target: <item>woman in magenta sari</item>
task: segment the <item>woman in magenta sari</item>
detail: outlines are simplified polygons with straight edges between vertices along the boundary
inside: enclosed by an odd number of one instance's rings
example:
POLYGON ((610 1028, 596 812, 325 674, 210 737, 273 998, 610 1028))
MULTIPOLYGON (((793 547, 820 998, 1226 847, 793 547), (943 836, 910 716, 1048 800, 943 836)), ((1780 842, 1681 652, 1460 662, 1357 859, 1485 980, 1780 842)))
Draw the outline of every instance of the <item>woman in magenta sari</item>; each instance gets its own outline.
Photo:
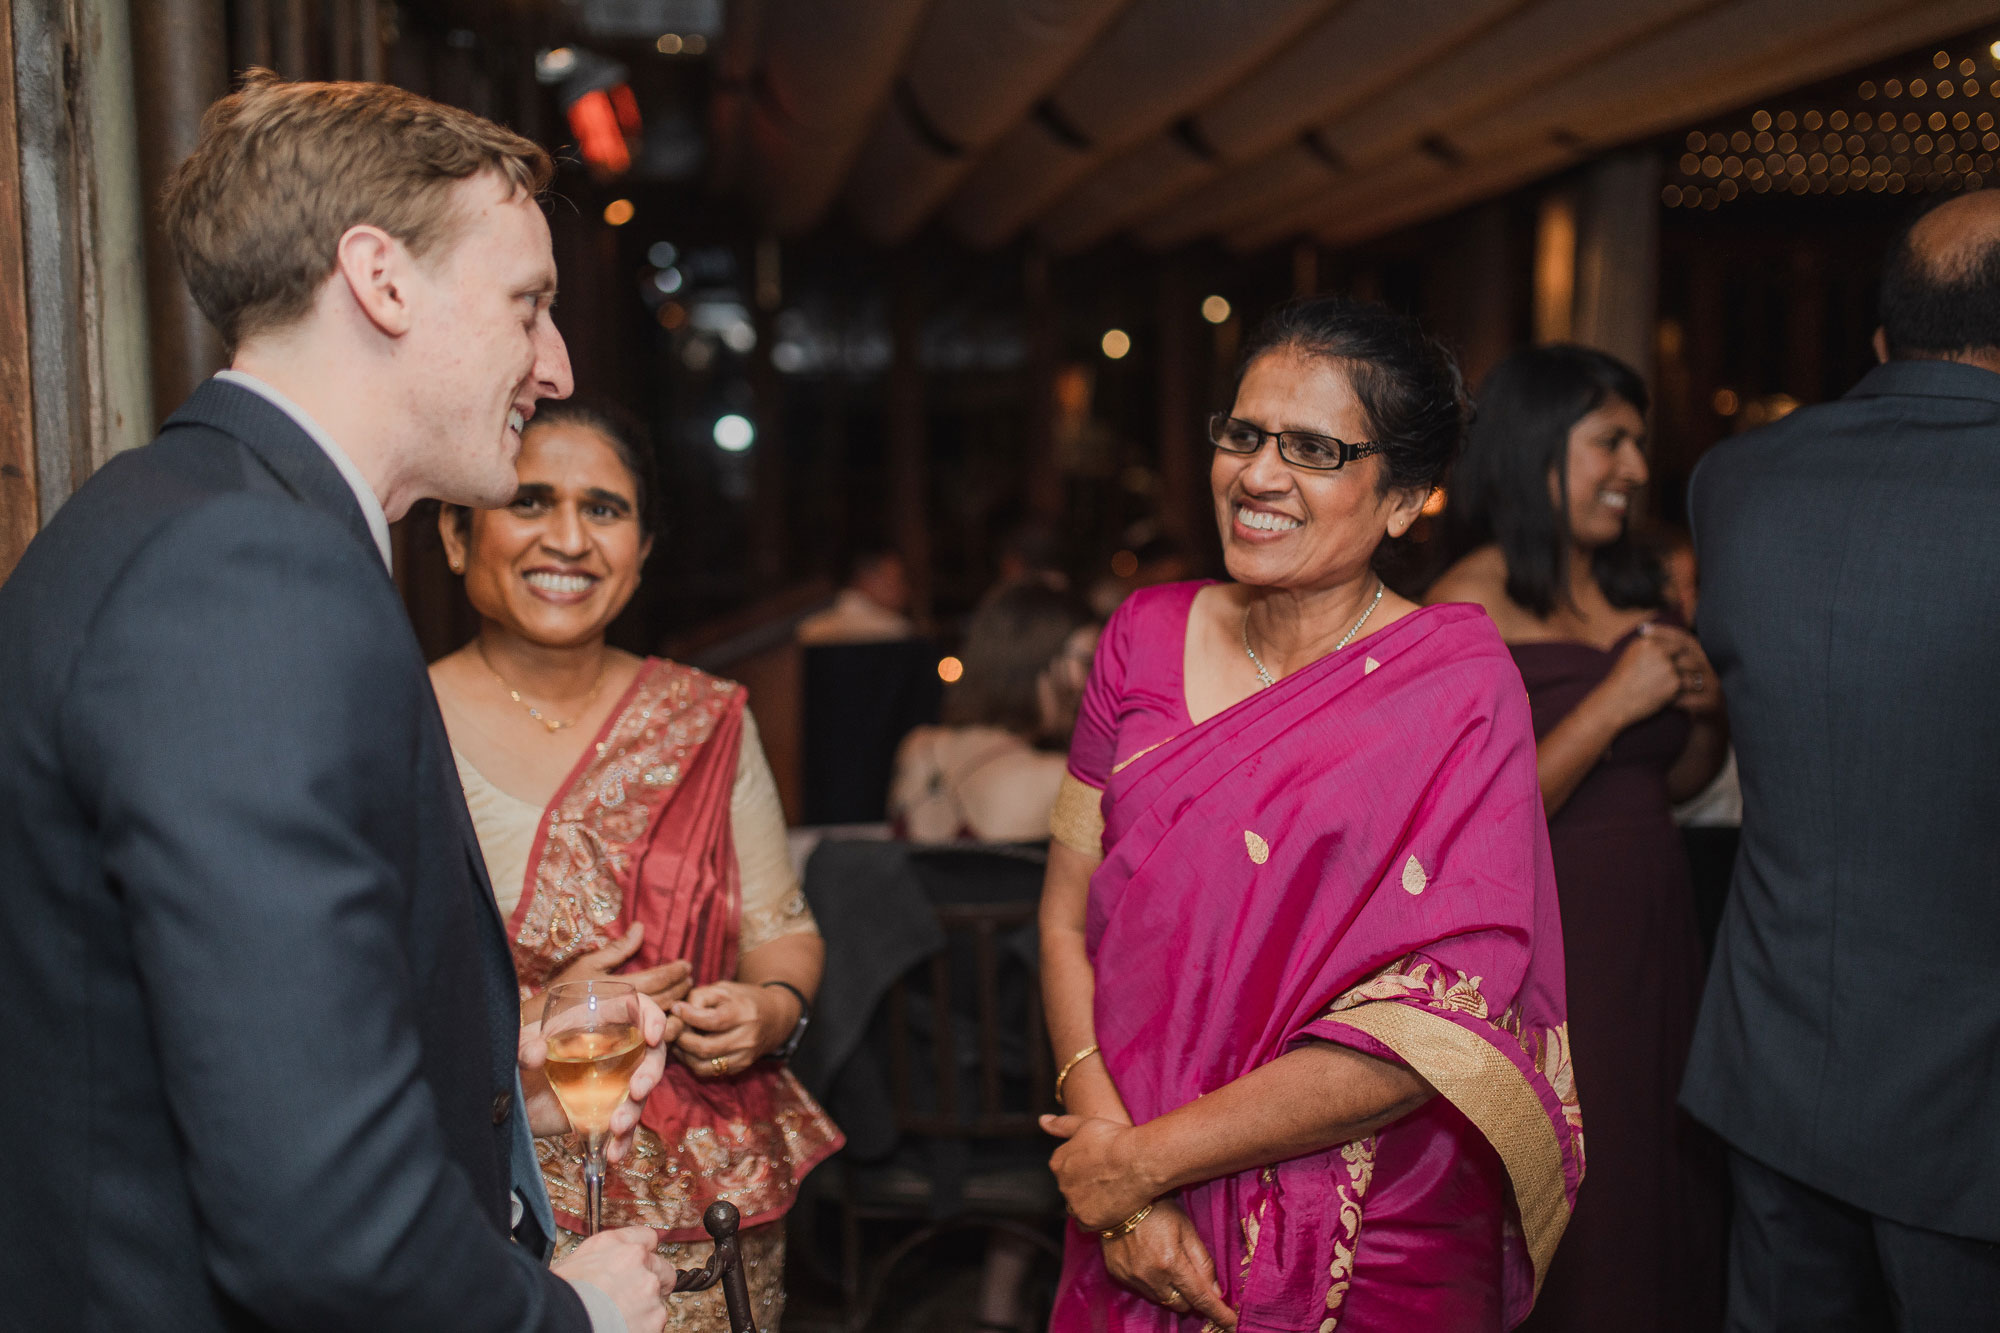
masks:
MULTIPOLYGON (((693 668, 611 649, 604 633, 633 595, 650 541, 648 468, 634 429, 602 411, 548 402, 524 431, 517 496, 507 508, 476 513, 447 508, 439 524, 448 555, 482 621, 475 641, 433 664, 432 675, 493 889, 508 923, 527 1021, 537 1018, 549 983, 610 974, 641 987, 685 1025, 664 1078, 643 1109, 633 1151, 611 1171, 605 1187, 605 1225, 651 1225, 677 1267, 697 1267, 710 1249, 699 1215, 717 1197, 732 1201, 744 1217, 742 1246, 757 1326, 774 1333, 783 1310, 783 1218, 805 1173, 841 1144, 838 1131, 783 1065, 821 975, 822 943, 791 870, 776 789, 741 687, 693 668)), ((556 1141, 537 1146, 557 1220, 569 1234, 580 1230, 583 1157, 556 1141)), ((728 1330, 719 1289, 668 1301, 668 1330, 728 1330)))
POLYGON ((1503 643, 1475 607, 1419 607, 1387 591, 1372 569, 1378 547, 1406 533, 1462 441, 1466 411, 1452 360, 1408 320, 1376 306, 1323 297, 1280 310, 1248 353, 1233 408, 1213 421, 1212 490, 1231 584, 1176 584, 1135 593, 1106 627, 1073 745, 1042 906, 1044 987, 1066 1114, 1046 1122, 1065 1142, 1051 1162, 1073 1215, 1053 1330, 1499 1330, 1526 1317, 1583 1176, 1582 1136, 1566 1041, 1560 932, 1526 696, 1503 643))

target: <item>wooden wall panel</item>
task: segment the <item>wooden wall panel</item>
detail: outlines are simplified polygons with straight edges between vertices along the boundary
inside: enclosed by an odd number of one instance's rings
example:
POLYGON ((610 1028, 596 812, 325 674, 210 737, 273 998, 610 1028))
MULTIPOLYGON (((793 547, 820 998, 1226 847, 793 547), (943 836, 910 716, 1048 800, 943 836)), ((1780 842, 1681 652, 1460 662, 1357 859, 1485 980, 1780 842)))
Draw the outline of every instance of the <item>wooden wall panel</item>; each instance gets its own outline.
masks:
POLYGON ((20 177, 13 70, 12 16, 13 0, 0 0, 0 581, 12 570, 39 527, 25 287, 20 177))

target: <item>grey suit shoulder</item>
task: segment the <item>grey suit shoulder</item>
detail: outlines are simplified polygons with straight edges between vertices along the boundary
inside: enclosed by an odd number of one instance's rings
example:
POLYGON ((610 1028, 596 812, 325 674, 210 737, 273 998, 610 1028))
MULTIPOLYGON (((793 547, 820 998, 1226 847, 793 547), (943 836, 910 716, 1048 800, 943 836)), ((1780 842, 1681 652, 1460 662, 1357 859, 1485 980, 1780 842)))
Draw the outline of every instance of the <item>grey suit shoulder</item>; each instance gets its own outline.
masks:
POLYGON ((1985 984, 2000 953, 2000 548, 1992 523, 2000 488, 2000 375, 1952 362, 1895 362, 1873 369, 1849 394, 1717 447, 1692 480, 1690 510, 1703 582, 1699 630, 1727 695, 1744 790, 1744 837, 1684 1087, 1683 1102, 1738 1149, 1794 1178, 1874 1214, 1959 1235, 2000 1241, 2000 1141, 1991 1128, 2000 1093, 2000 990, 1985 984))

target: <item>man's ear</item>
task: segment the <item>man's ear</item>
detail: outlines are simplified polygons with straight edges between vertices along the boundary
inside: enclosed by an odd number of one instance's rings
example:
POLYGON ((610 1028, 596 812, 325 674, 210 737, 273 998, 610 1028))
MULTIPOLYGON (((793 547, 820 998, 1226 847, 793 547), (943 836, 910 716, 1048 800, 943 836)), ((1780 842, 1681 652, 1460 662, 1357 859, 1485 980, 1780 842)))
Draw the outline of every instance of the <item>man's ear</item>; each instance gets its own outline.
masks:
POLYGON ((390 337, 400 337, 409 332, 413 320, 408 286, 412 261, 405 246, 379 227, 359 223, 343 233, 336 246, 336 272, 360 311, 383 333, 390 337))
POLYGON ((1872 346, 1879 363, 1885 363, 1890 359, 1885 327, 1878 326, 1872 335, 1872 346))

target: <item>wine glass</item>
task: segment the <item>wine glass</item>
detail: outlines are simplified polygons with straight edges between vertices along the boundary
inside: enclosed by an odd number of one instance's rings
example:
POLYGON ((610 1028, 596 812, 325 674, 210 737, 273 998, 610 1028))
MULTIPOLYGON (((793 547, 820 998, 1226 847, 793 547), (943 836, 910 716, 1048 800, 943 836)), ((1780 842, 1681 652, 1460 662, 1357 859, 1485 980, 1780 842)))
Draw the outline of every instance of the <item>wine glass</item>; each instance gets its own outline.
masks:
POLYGON ((605 1149, 612 1115, 628 1094, 630 1078, 646 1054, 635 987, 627 983, 598 979, 555 984, 547 992, 542 1028, 547 1045, 545 1075, 585 1148, 585 1197, 584 1236, 595 1235, 601 1229, 603 1188, 606 1171, 605 1149))

